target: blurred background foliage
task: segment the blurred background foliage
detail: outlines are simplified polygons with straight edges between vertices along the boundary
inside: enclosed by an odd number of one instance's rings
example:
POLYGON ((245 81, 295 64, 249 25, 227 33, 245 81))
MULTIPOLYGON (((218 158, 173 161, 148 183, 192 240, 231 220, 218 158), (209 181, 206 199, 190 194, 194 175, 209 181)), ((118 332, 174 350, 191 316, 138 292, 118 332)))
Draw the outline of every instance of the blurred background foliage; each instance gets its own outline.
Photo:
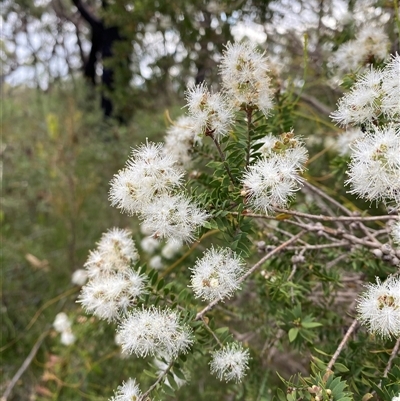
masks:
MULTIPOLYGON (((139 244, 141 237, 137 223, 109 206, 107 198, 109 179, 123 166, 131 148, 148 138, 154 141, 161 140, 171 120, 182 114, 184 90, 188 85, 204 81, 218 89, 218 64, 225 42, 248 37, 268 52, 275 86, 285 88, 291 97, 277 100, 276 112, 271 118, 271 129, 294 127, 296 133, 306 138, 312 158, 309 164, 309 176, 342 201, 363 204, 345 194, 342 183, 344 165, 337 165, 337 175, 332 175, 328 166, 335 153, 330 147, 339 130, 328 117, 342 91, 332 83, 335 74, 327 60, 340 44, 352 38, 363 22, 383 25, 391 40, 393 53, 399 50, 394 1, 351 0, 293 1, 238 0, 140 1, 117 0, 106 2, 91 0, 81 3, 105 28, 116 27, 120 38, 111 42, 112 55, 96 51, 94 86, 85 71, 93 42, 93 31, 76 6, 68 0, 5 0, 2 5, 3 36, 0 40, 2 91, 1 119, 3 139, 1 147, 3 177, 1 223, 2 228, 1 387, 2 392, 39 340, 41 347, 14 388, 8 400, 102 400, 112 395, 112 389, 130 376, 140 378, 142 389, 153 380, 142 373, 151 360, 140 363, 135 359, 122 360, 112 327, 85 315, 75 303, 79 288, 70 284, 72 272, 83 266, 89 250, 94 248, 102 233, 112 226, 131 228, 139 244), (66 311, 72 320, 76 343, 68 347, 61 344, 58 334, 50 328, 55 316, 60 311, 66 311), (100 95, 112 101, 114 118, 104 118, 100 95), (114 73, 111 86, 101 80, 106 69, 114 73)), ((187 371, 196 372, 196 380, 165 400, 207 400, 223 393, 223 400, 270 400, 276 393, 264 383, 281 383, 274 371, 281 371, 286 378, 298 371, 308 374, 310 330, 298 344, 299 350, 288 353, 288 339, 271 367, 271 357, 253 354, 253 364, 264 369, 252 370, 244 385, 231 385, 218 382, 210 375, 204 358, 191 358, 187 371)), ((268 310, 282 304, 291 305, 290 298, 302 288, 285 288, 291 265, 275 259, 266 268, 276 276, 273 284, 260 275, 236 301, 240 308, 224 306, 220 317, 234 334, 237 323, 254 327, 251 317, 255 310, 257 322, 268 322, 268 310)), ((323 263, 331 256, 315 252, 315 263, 311 262, 298 281, 324 277, 327 292, 342 285, 332 271, 327 271, 323 263)), ((346 365, 354 364, 370 351, 378 355, 376 365, 365 367, 366 377, 385 366, 384 349, 356 347, 356 342, 342 354, 346 365)), ((329 326, 343 331, 348 323, 348 317, 328 313, 322 304, 318 318, 329 328, 319 335, 332 353, 336 346, 329 326)), ((368 280, 384 271, 385 267, 361 252, 352 256, 352 268, 356 273, 371 268, 366 274, 368 280)), ((269 322, 256 335, 242 340, 260 342, 262 335, 277 335, 279 329, 269 322)), ((368 380, 363 376, 352 388, 368 389, 368 380)), ((182 267, 169 278, 183 277, 187 283, 188 272, 182 267)), ((268 230, 259 230, 259 240, 271 239, 268 230)), ((295 317, 282 315, 282 328, 295 317)), ((196 257, 192 255, 184 262, 188 267, 196 257)), ((314 302, 312 297, 301 301, 306 305, 314 302)), ((348 301, 344 296, 338 308, 348 301)), ((292 312, 302 315, 301 309, 292 312)))

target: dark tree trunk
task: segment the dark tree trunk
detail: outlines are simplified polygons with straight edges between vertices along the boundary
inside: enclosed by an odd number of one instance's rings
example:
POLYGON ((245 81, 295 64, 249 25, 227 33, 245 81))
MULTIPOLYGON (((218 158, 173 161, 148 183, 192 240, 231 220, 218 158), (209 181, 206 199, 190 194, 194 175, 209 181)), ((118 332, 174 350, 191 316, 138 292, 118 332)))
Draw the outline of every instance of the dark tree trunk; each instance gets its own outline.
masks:
MULTIPOLYGON (((95 16, 82 4, 81 0, 72 0, 83 18, 87 21, 91 28, 91 40, 92 44, 89 56, 84 66, 84 74, 91 82, 94 86, 96 83, 96 68, 97 64, 113 56, 112 48, 115 41, 121 40, 118 27, 106 27, 103 21, 99 19, 95 16)), ((114 89, 113 85, 114 77, 114 71, 110 68, 106 68, 103 63, 102 83, 107 90, 112 92, 114 89)), ((102 94, 101 105, 104 116, 109 117, 112 115, 113 107, 112 101, 103 93, 102 94)))

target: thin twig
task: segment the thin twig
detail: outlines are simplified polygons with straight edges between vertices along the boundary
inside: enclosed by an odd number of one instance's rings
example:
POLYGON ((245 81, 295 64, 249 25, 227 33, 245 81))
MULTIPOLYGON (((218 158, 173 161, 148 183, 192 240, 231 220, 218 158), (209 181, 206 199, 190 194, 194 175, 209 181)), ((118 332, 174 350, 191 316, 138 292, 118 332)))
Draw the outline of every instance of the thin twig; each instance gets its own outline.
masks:
MULTIPOLYGON (((361 222, 372 221, 393 220, 399 218, 395 215, 370 216, 348 216, 350 217, 342 216, 338 216, 316 215, 289 210, 281 209, 274 209, 279 213, 280 213, 302 217, 314 220, 331 221, 333 222, 338 221, 348 222, 361 221, 361 222)), ((256 217, 262 217, 263 215, 246 214, 247 216, 256 217)))
POLYGON ((216 146, 228 175, 230 179, 232 184, 234 185, 236 184, 231 172, 228 164, 226 161, 226 159, 219 143, 212 133, 206 134, 211 137, 213 141, 216 146))
POLYGON ((328 364, 326 370, 328 371, 332 371, 332 368, 343 349, 349 339, 349 338, 355 329, 358 323, 357 319, 354 319, 351 325, 347 331, 337 349, 328 364))
POLYGON ((217 342, 222 349, 223 347, 223 345, 212 329, 210 328, 205 319, 203 315, 201 319, 207 331, 209 331, 217 342))
POLYGON ((344 206, 328 195, 317 187, 306 181, 303 182, 303 185, 308 188, 330 202, 334 205, 339 209, 346 213, 347 215, 351 216, 352 212, 344 206))
POLYGON ((148 390, 139 397, 138 401, 146 401, 147 397, 156 387, 168 373, 171 369, 174 363, 174 360, 172 360, 167 367, 160 375, 156 381, 150 386, 148 390))
MULTIPOLYGON (((298 240, 301 236, 305 234, 306 230, 304 230, 299 233, 277 247, 275 248, 266 255, 243 275, 238 281, 238 285, 244 281, 267 260, 284 249, 292 243, 298 240)), ((197 314, 195 320, 199 320, 209 311, 216 305, 220 302, 220 299, 216 299, 211 302, 197 314)))
POLYGON ((250 132, 251 132, 252 118, 252 113, 253 111, 251 107, 248 107, 246 111, 247 119, 247 139, 246 158, 246 165, 245 163, 246 168, 248 167, 250 160, 251 139, 250 132))
POLYGON ((28 368, 40 347, 45 338, 49 333, 49 329, 42 333, 34 345, 29 354, 10 382, 7 387, 0 401, 6 401, 15 385, 23 374, 27 368, 28 368))
POLYGON ((386 378, 392 366, 392 365, 394 358, 398 355, 400 347, 400 338, 398 339, 397 340, 395 346, 394 346, 390 357, 386 367, 382 376, 386 378))

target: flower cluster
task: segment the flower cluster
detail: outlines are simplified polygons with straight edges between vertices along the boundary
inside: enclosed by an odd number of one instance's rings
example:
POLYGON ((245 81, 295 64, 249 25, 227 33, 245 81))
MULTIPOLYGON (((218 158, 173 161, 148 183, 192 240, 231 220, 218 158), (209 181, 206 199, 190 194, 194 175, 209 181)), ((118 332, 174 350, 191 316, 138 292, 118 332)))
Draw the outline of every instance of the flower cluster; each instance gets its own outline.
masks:
POLYGON ((355 39, 342 44, 334 54, 330 62, 341 72, 351 71, 355 71, 361 66, 371 64, 373 60, 378 62, 385 60, 388 55, 390 44, 388 36, 381 27, 366 25, 357 34, 355 39))
POLYGON ((381 283, 377 277, 377 284, 368 284, 366 292, 359 298, 357 307, 359 314, 359 320, 366 325, 371 333, 375 333, 384 338, 388 338, 393 337, 398 338, 400 335, 400 280, 392 276, 388 278, 385 282, 381 283))
POLYGON ((130 215, 141 213, 142 209, 162 194, 169 194, 176 188, 182 185, 183 172, 176 165, 176 160, 172 157, 164 152, 162 144, 146 143, 133 150, 132 157, 128 160, 124 169, 119 171, 114 177, 111 182, 110 197, 111 205, 115 206, 130 215))
POLYGON ((88 259, 84 266, 85 266, 89 277, 94 277, 110 273, 125 272, 130 266, 138 261, 139 257, 135 244, 131 237, 132 233, 126 229, 112 228, 102 235, 101 239, 97 244, 96 250, 90 252, 88 259))
POLYGON ((176 159, 178 163, 184 167, 190 166, 191 162, 191 155, 193 151, 193 146, 198 143, 201 143, 202 122, 200 122, 195 118, 185 115, 178 118, 168 129, 164 139, 165 143, 164 152, 170 155, 176 159))
POLYGON ((246 42, 233 44, 229 42, 226 46, 221 62, 220 67, 223 88, 230 102, 235 109, 244 108, 250 108, 262 111, 266 116, 272 107, 272 103, 273 94, 270 85, 268 62, 264 54, 258 51, 253 43, 246 42))
POLYGON ((179 314, 168 308, 161 310, 154 307, 148 309, 136 309, 130 312, 119 324, 118 331, 123 352, 134 354, 139 357, 146 357, 147 355, 164 354, 170 358, 175 357, 180 353, 186 353, 193 342, 191 330, 188 326, 179 324, 179 314))
POLYGON ((125 314, 129 308, 135 303, 137 298, 144 292, 145 277, 131 269, 131 265, 137 261, 138 255, 135 245, 131 237, 131 231, 114 228, 104 234, 99 242, 96 250, 91 252, 85 265, 90 279, 88 283, 83 287, 79 297, 79 301, 88 313, 91 313, 102 319, 110 321, 119 318, 121 314, 125 314))
POLYGON ((351 161, 349 167, 347 184, 350 184, 352 188, 351 192, 371 201, 393 202, 400 206, 400 69, 400 56, 396 55, 383 69, 373 69, 360 76, 353 86, 350 92, 343 96, 338 103, 338 109, 330 116, 336 121, 343 124, 363 125, 365 133, 351 144, 351 161))
POLYGON ((248 349, 244 350, 241 344, 237 343, 229 343, 220 350, 213 352, 210 364, 211 373, 215 373, 220 380, 225 379, 227 382, 233 380, 237 382, 241 381, 248 367, 249 353, 248 349))
POLYGON ((400 56, 396 55, 392 59, 383 69, 376 69, 372 68, 357 79, 350 92, 345 95, 339 100, 337 110, 331 114, 333 120, 343 125, 353 124, 354 125, 360 125, 365 124, 370 125, 375 122, 381 117, 390 119, 393 122, 400 123, 400 56))
POLYGON ((161 144, 148 143, 134 150, 132 158, 128 160, 125 168, 115 175, 111 182, 110 196, 111 204, 131 215, 138 214, 143 223, 154 238, 165 238, 179 243, 191 241, 193 237, 193 232, 207 220, 207 214, 191 201, 182 193, 175 193, 182 185, 183 172, 177 167, 176 159, 166 153, 161 144))
POLYGON ((353 143, 351 147, 352 151, 348 172, 349 179, 345 182, 352 185, 352 189, 350 192, 358 195, 370 201, 388 201, 393 200, 400 205, 400 127, 388 126, 382 129, 377 128, 371 133, 366 133, 364 137, 353 143))
POLYGON ((354 128, 352 129, 346 130, 346 131, 339 135, 339 136, 336 141, 335 145, 335 149, 338 151, 341 156, 349 156, 351 153, 351 145, 359 139, 363 137, 363 132, 358 128, 354 128))
POLYGON ((139 388, 139 387, 134 379, 129 378, 127 382, 123 382, 122 385, 118 386, 117 390, 113 392, 116 394, 112 397, 111 397, 109 401, 137 401, 141 395, 142 394, 139 388))
POLYGON ((233 112, 226 99, 221 93, 210 93, 205 84, 201 84, 189 89, 186 93, 186 97, 189 116, 195 127, 199 129, 201 134, 212 134, 216 139, 226 135, 233 121, 233 112))
POLYGON ((250 204, 254 209, 268 213, 272 211, 275 207, 281 208, 286 206, 293 194, 301 188, 302 180, 300 175, 305 169, 304 164, 307 159, 307 151, 303 143, 299 140, 294 138, 293 132, 283 134, 279 139, 274 140, 272 136, 267 136, 264 140, 264 144, 260 150, 264 155, 255 164, 250 166, 248 171, 243 175, 242 182, 246 198, 250 204))
POLYGON ((212 248, 205 252, 202 258, 197 260, 195 265, 192 269, 191 285, 196 297, 200 297, 204 300, 208 301, 212 301, 217 299, 221 300, 225 298, 230 298, 235 290, 240 289, 238 281, 244 271, 243 262, 231 249, 227 248, 216 249, 212 248))
POLYGON ((61 334, 61 343, 65 345, 71 345, 75 342, 76 338, 74 334, 72 332, 71 326, 71 322, 68 317, 64 312, 61 312, 57 314, 53 324, 54 329, 61 334))

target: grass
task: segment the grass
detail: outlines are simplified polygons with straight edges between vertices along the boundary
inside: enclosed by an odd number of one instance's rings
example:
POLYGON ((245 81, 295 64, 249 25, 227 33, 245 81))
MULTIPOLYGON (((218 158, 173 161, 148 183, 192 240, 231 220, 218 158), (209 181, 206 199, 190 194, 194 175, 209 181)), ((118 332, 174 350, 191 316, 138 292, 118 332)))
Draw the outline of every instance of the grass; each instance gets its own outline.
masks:
MULTIPOLYGON (((105 324, 94 322, 80 311, 75 302, 79 290, 70 283, 72 272, 84 265, 89 249, 93 249, 102 232, 113 226, 136 228, 134 219, 128 218, 109 206, 108 195, 108 181, 123 166, 132 148, 147 138, 154 141, 161 140, 168 122, 162 111, 140 111, 128 126, 122 127, 103 121, 96 101, 87 97, 83 90, 67 87, 57 87, 46 93, 24 88, 5 88, 5 101, 2 106, 3 140, 1 150, 4 162, 3 170, 4 178, 2 190, 2 257, 1 360, 2 392, 22 364, 36 342, 45 330, 50 329, 38 352, 13 390, 9 400, 61 400, 104 399, 127 375, 119 361, 119 350, 113 343, 113 329, 105 324), (59 335, 50 328, 55 316, 60 311, 68 312, 73 320, 77 343, 69 348, 61 345, 59 335)), ((180 107, 174 107, 169 111, 173 117, 180 114, 180 107)), ((136 373, 131 367, 130 374, 136 373)))

